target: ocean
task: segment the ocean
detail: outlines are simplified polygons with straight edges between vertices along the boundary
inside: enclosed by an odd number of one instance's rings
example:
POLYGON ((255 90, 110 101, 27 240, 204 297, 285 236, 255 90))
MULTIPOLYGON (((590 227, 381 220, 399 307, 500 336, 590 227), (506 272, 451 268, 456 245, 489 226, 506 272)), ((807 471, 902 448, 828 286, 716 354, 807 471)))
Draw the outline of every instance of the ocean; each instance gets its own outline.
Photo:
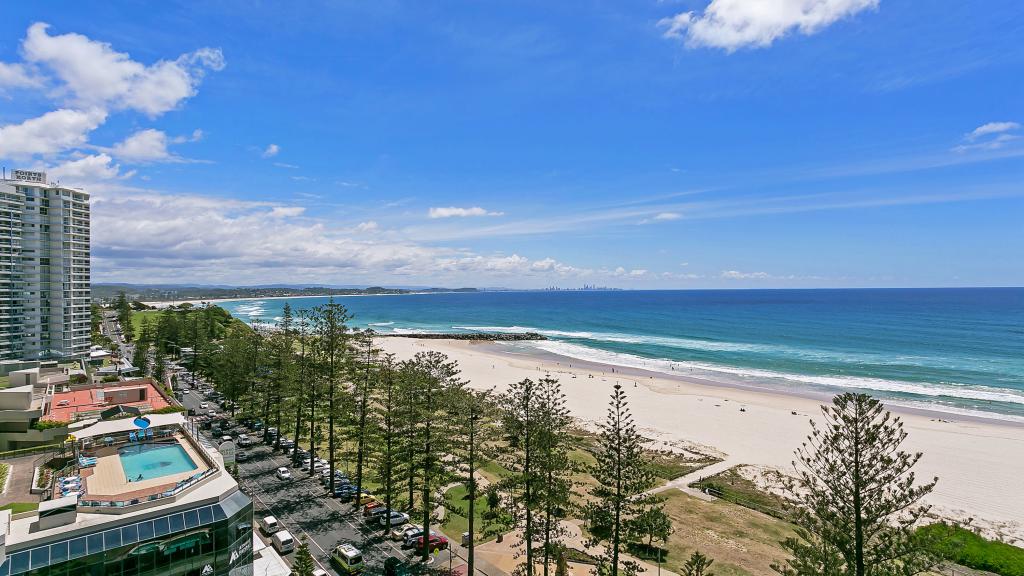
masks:
MULTIPOLYGON (((352 325, 385 333, 432 332, 540 332, 549 341, 502 343, 511 352, 543 351, 573 358, 779 391, 829 393, 845 390, 865 391, 896 404, 961 414, 1024 422, 1024 288, 951 289, 608 291, 556 291, 449 293, 335 298, 356 316, 352 325)), ((218 304, 240 319, 273 323, 281 317, 284 298, 225 302, 218 304)), ((287 299, 293 309, 312 308, 328 301, 325 297, 287 299)))

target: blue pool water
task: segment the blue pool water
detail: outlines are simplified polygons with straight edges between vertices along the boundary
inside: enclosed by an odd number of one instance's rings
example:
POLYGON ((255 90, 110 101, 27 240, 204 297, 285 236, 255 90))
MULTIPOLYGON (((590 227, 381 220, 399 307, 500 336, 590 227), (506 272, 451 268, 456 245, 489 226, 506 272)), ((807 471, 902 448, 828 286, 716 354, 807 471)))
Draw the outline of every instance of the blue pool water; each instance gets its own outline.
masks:
POLYGON ((122 467, 127 478, 132 481, 138 481, 140 475, 146 480, 189 471, 196 470, 197 466, 182 447, 176 444, 137 444, 123 447, 118 450, 122 467))

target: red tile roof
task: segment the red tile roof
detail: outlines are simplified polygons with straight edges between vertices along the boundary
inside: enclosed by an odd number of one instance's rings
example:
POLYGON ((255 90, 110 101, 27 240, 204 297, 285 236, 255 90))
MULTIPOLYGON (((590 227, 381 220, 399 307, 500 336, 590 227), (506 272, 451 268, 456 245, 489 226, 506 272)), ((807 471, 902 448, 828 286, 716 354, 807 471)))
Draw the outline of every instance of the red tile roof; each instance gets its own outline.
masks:
POLYGON ((155 385, 151 379, 141 379, 121 383, 103 388, 91 388, 59 393, 54 394, 47 414, 42 417, 43 420, 62 421, 73 421, 76 414, 98 412, 115 405, 107 400, 102 401, 98 400, 98 392, 102 389, 105 397, 109 397, 111 393, 121 390, 137 389, 143 387, 147 388, 146 400, 139 402, 125 402, 120 405, 138 407, 144 411, 155 410, 170 405, 155 385))

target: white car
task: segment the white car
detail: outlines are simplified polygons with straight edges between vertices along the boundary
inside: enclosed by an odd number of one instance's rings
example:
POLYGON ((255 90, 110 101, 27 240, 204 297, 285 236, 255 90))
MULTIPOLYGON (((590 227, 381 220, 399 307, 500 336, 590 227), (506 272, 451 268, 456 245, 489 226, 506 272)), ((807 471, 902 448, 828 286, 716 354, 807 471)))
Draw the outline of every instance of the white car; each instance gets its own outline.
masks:
POLYGON ((252 445, 252 440, 248 435, 243 433, 239 435, 237 443, 239 446, 246 447, 252 445))
POLYGON ((399 526, 408 523, 410 518, 408 514, 396 511, 391 511, 389 515, 381 515, 380 522, 382 526, 399 526))
POLYGON ((292 477, 290 470, 286 467, 279 467, 276 471, 276 475, 278 479, 283 480, 290 480, 292 477))
POLYGON ((393 527, 389 534, 390 539, 396 541, 400 541, 404 540, 405 532, 412 529, 419 530, 420 528, 415 525, 407 523, 399 526, 393 527))
POLYGON ((199 409, 205 410, 208 409, 208 404, 205 402, 203 402, 199 404, 199 409))
POLYGON ((397 539, 393 534, 393 539, 396 540, 402 541, 403 543, 408 542, 422 534, 423 530, 422 525, 411 524, 399 533, 397 539))

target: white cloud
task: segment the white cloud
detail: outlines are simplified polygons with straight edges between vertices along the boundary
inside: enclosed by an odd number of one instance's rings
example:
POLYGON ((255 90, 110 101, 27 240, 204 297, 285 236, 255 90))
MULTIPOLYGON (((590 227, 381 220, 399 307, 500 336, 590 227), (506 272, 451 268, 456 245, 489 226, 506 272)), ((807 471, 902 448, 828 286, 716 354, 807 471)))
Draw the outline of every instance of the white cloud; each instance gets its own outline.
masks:
POLYGON ((40 87, 43 82, 41 78, 32 72, 22 64, 15 64, 0 62, 0 90, 7 88, 29 88, 40 87))
POLYGON ((270 216, 274 218, 283 218, 296 217, 302 215, 305 211, 305 207, 295 206, 280 206, 272 208, 270 216))
POLYGON ((270 158, 276 156, 280 151, 280 147, 276 144, 269 144, 262 153, 262 158, 270 158))
POLYGON ((0 127, 0 156, 21 157, 25 156, 54 154, 86 143, 89 133, 105 121, 106 113, 102 109, 94 108, 86 110, 59 109, 20 123, 0 127))
POLYGON ((356 232, 373 232, 378 230, 379 226, 377 222, 370 220, 372 221, 368 221, 359 223, 356 227, 356 232))
POLYGON ((111 151, 115 156, 125 161, 138 163, 180 160, 167 150, 168 138, 165 132, 154 129, 144 129, 133 134, 113 147, 111 151))
POLYGON ((176 108, 185 100, 195 95, 197 87, 208 70, 221 70, 226 65, 220 49, 204 48, 180 56, 175 60, 162 60, 148 66, 131 59, 128 54, 116 51, 107 43, 93 40, 83 35, 73 33, 51 36, 48 32, 49 24, 35 23, 29 27, 22 49, 26 61, 46 66, 63 82, 62 92, 79 106, 129 108, 154 117, 176 108))
POLYGON ((456 217, 503 216, 503 212, 488 211, 481 207, 476 206, 467 208, 459 207, 430 207, 428 214, 429 218, 434 219, 456 217))
POLYGON ((952 149, 956 153, 964 153, 979 150, 997 150, 1020 138, 1020 134, 1015 133, 1022 127, 1018 122, 1003 121, 1005 122, 989 122, 978 127, 963 136, 963 142, 952 149))
POLYGON ((108 180, 130 177, 133 173, 121 174, 119 165, 113 163, 113 159, 105 153, 95 155, 87 155, 46 169, 48 178, 55 181, 61 181, 74 185, 80 185, 108 180))
POLYGON ((721 273, 720 277, 726 279, 769 279, 773 276, 765 272, 744 272, 733 270, 728 270, 721 273))
POLYGON ((971 132, 965 135, 965 138, 972 141, 978 138, 986 135, 1006 132, 1019 129, 1022 126, 1016 122, 989 122, 978 127, 971 132))
POLYGON ((198 142, 202 140, 204 136, 204 132, 200 129, 195 129, 190 136, 176 136, 170 141, 176 144, 190 142, 198 142))
POLYGON ((293 217, 302 215, 301 207, 182 194, 169 195, 142 189, 115 185, 93 187, 93 237, 94 277, 109 281, 143 278, 197 281, 215 280, 236 283, 276 281, 307 282, 363 281, 376 283, 413 278, 445 285, 476 285, 520 283, 531 278, 533 283, 544 284, 559 278, 585 278, 595 272, 547 258, 534 260, 519 254, 481 254, 466 250, 425 245, 413 242, 363 233, 376 227, 371 220, 358 227, 335 226, 317 219, 293 217))
POLYGON ((661 20, 658 24, 665 29, 664 36, 668 38, 683 39, 689 48, 704 47, 720 48, 730 52, 746 47, 766 47, 795 29, 805 35, 812 35, 841 19, 878 6, 880 0, 712 0, 702 13, 684 12, 661 20))
POLYGON ((278 167, 290 169, 297 169, 300 167, 299 166, 282 162, 273 162, 273 165, 278 167))
POLYGON ((646 224, 677 220, 682 218, 682 214, 677 212, 660 212, 649 218, 645 218, 639 221, 639 224, 646 224))

